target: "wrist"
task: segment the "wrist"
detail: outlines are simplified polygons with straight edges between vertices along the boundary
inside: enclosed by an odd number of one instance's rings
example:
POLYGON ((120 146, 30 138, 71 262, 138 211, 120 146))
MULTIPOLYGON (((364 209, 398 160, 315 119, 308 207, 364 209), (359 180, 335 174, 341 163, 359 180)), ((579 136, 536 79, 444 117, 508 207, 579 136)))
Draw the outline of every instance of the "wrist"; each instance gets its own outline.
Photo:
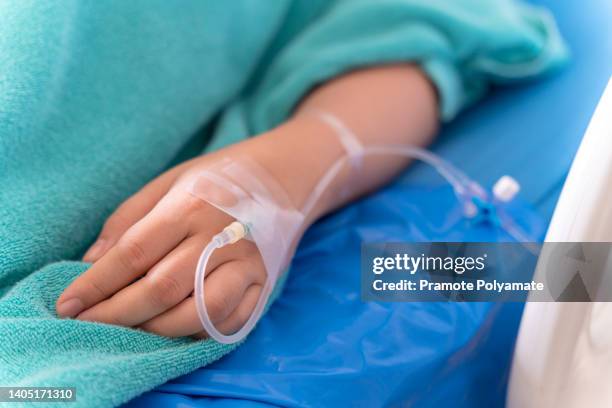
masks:
MULTIPOLYGON (((315 117, 310 115, 301 115, 286 122, 280 126, 264 134, 253 139, 253 148, 250 154, 276 178, 287 194, 295 207, 301 210, 316 186, 334 162, 345 154, 344 150, 333 130, 315 117)), ((309 225, 334 207, 334 203, 329 194, 324 194, 314 207, 311 214, 307 214, 306 223, 309 225)), ((330 189, 334 189, 333 184, 330 189)))

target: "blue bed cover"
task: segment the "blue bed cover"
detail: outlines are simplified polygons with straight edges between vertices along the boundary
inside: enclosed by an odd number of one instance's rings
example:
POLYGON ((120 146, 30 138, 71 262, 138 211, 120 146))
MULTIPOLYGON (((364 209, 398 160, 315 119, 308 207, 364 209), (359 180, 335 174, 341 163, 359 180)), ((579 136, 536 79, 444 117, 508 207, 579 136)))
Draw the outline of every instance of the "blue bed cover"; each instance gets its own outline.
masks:
MULTIPOLYGON (((521 303, 365 303, 360 301, 359 268, 360 242, 403 241, 494 241, 506 238, 492 227, 452 218, 454 198, 450 190, 434 178, 426 166, 415 165, 391 186, 322 220, 308 231, 299 249, 283 293, 241 348, 215 363, 167 383, 129 402, 129 407, 172 406, 189 407, 212 406, 445 406, 485 407, 503 406, 513 346, 522 310, 521 303)), ((572 0, 536 0, 552 10, 571 48, 573 62, 565 70, 545 80, 493 92, 492 96, 444 129, 433 149, 488 188, 503 174, 511 174, 523 187, 514 212, 529 223, 532 236, 541 239, 575 152, 598 99, 612 71, 612 1, 598 0, 577 3, 572 0)))

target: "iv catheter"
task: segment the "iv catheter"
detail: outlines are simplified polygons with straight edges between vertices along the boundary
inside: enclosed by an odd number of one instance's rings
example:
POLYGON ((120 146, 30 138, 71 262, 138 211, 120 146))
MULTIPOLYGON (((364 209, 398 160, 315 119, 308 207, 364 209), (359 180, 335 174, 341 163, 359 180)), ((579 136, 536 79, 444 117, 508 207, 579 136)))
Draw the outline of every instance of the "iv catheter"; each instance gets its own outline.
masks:
POLYGON ((252 330, 265 308, 279 276, 289 264, 296 242, 297 232, 322 196, 345 168, 352 172, 359 170, 365 157, 372 156, 398 156, 420 160, 433 167, 452 187, 466 217, 472 218, 482 211, 488 212, 493 221, 519 242, 529 241, 521 230, 503 210, 499 204, 511 200, 519 190, 519 185, 509 176, 502 177, 494 187, 492 195, 454 166, 427 150, 411 146, 375 145, 363 146, 351 130, 338 118, 326 112, 314 111, 310 113, 331 127, 345 151, 344 155, 336 160, 320 180, 300 210, 294 208, 283 190, 273 177, 251 160, 244 158, 239 161, 226 159, 204 172, 192 187, 190 192, 236 219, 213 237, 200 256, 196 269, 194 290, 197 312, 204 329, 210 337, 221 343, 234 343, 240 341, 252 330), (222 334, 210 320, 206 306, 204 285, 206 269, 209 260, 215 250, 236 242, 242 239, 248 239, 254 242, 261 254, 268 275, 254 309, 245 324, 234 334, 222 334))

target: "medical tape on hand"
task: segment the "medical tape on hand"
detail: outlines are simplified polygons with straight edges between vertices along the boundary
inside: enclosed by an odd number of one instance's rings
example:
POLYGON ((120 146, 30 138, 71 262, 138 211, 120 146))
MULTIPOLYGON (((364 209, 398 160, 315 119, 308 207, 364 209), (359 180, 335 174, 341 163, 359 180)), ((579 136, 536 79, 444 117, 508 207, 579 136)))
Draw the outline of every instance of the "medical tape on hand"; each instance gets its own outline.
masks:
POLYGON ((281 273, 286 269, 294 251, 298 233, 304 222, 304 215, 294 208, 288 196, 278 182, 264 169, 253 161, 245 157, 224 159, 201 171, 188 187, 188 191, 194 196, 205 201, 240 222, 248 230, 246 238, 254 242, 258 249, 265 267, 267 276, 257 303, 247 322, 235 333, 227 335, 218 331, 211 320, 206 307, 206 294, 204 287, 205 268, 213 251, 219 248, 214 246, 214 239, 205 249, 200 259, 196 273, 195 292, 196 304, 204 329, 210 336, 223 343, 233 343, 242 339, 250 332, 263 312, 270 295, 281 273))

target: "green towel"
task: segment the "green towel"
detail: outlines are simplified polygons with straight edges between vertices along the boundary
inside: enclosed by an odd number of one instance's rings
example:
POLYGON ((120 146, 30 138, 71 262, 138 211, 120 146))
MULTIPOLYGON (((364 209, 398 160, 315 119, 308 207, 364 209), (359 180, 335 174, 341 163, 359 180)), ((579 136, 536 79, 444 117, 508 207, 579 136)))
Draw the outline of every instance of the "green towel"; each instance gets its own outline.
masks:
POLYGON ((281 123, 310 88, 343 72, 362 66, 410 60, 421 65, 438 88, 441 119, 448 120, 483 95, 490 86, 542 74, 560 65, 567 55, 551 17, 543 10, 511 1, 469 0, 380 0, 314 1, 207 0, 55 1, 0 0, 0 297, 0 386, 76 386, 78 406, 113 407, 166 381, 214 361, 235 348, 210 341, 169 339, 126 328, 56 318, 53 302, 69 282, 88 267, 86 263, 60 261, 78 259, 115 207, 148 181, 181 159, 224 146, 281 123))

